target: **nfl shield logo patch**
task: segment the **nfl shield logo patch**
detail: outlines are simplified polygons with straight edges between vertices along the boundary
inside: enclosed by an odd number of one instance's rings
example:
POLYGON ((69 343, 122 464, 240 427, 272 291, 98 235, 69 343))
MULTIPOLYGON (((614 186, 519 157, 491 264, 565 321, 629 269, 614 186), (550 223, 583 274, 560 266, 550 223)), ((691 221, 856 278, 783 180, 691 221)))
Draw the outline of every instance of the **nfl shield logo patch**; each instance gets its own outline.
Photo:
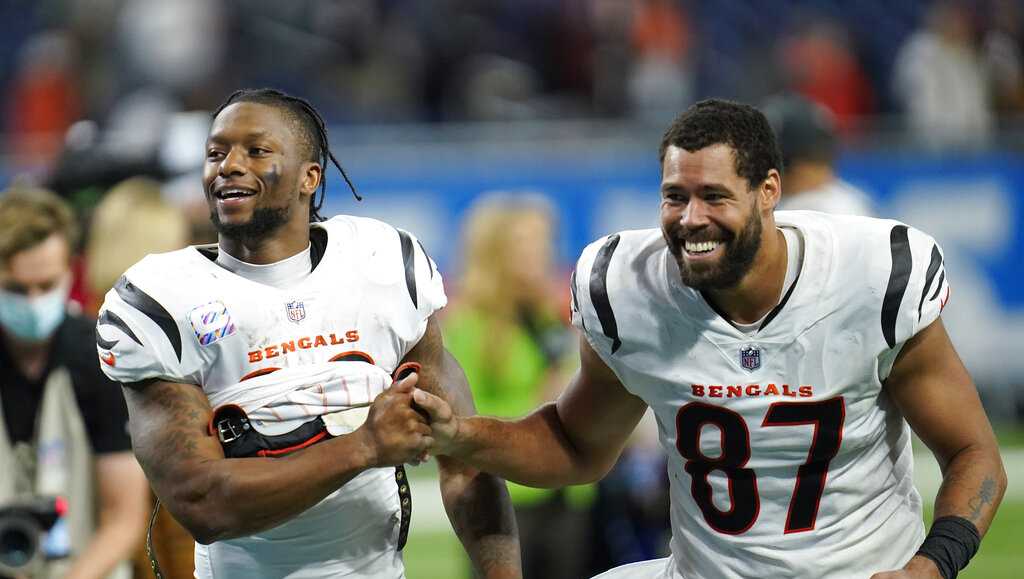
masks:
POLYGON ((303 301, 297 300, 286 303, 287 316, 290 322, 298 323, 305 319, 306 313, 303 301))
POLYGON ((761 352, 759 347, 755 345, 747 345, 740 349, 740 363, 743 368, 748 371, 754 371, 761 367, 761 352))

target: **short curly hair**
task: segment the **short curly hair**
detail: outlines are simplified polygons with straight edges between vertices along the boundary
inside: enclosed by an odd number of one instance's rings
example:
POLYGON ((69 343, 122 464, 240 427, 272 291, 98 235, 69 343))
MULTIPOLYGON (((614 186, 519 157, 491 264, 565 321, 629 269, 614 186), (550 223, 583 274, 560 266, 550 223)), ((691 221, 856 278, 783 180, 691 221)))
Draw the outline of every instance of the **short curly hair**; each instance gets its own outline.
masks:
POLYGON ((747 180, 751 187, 766 179, 770 170, 775 169, 781 174, 783 169, 782 156, 769 122, 761 112, 752 106, 720 99, 709 99, 698 102, 677 117, 664 134, 659 151, 659 160, 663 164, 668 146, 676 146, 692 152, 717 144, 726 144, 735 151, 735 169, 737 174, 747 180))

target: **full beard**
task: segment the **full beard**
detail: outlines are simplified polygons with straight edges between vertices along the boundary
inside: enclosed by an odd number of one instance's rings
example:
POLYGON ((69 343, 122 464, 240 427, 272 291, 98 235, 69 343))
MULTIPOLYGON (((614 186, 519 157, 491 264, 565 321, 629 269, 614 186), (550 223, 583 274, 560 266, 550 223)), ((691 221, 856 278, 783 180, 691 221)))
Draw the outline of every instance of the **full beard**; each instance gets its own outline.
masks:
POLYGON ((741 231, 731 239, 725 242, 725 251, 718 263, 707 265, 702 264, 697 269, 691 268, 683 255, 684 243, 675 235, 668 245, 678 264, 682 281, 687 286, 699 291, 730 289, 737 285, 750 269, 760 248, 763 225, 759 212, 755 209, 741 231))
POLYGON ((251 217, 246 223, 225 223, 220 220, 216 210, 211 211, 210 220, 220 235, 245 243, 256 242, 264 240, 287 223, 290 216, 290 207, 286 206, 277 208, 265 207, 254 209, 251 217))

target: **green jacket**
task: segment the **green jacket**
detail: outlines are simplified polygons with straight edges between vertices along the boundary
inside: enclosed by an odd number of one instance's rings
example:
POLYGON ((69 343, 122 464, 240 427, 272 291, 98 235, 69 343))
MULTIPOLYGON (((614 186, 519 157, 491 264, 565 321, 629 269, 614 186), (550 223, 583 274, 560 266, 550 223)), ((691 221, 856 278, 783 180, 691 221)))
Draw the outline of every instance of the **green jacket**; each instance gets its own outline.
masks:
MULTIPOLYGON (((496 344, 487 319, 478 311, 468 308, 461 308, 450 313, 444 320, 443 329, 445 345, 465 370, 479 414, 507 418, 519 418, 531 412, 544 402, 542 392, 551 364, 538 340, 523 325, 516 325, 496 344), (487 348, 502 348, 502 355, 496 355, 487 348)), ((518 506, 533 505, 553 498, 559 490, 532 488, 509 482, 508 487, 512 502, 518 506)), ((589 506, 595 495, 594 485, 581 485, 564 488, 564 497, 573 506, 589 506)))

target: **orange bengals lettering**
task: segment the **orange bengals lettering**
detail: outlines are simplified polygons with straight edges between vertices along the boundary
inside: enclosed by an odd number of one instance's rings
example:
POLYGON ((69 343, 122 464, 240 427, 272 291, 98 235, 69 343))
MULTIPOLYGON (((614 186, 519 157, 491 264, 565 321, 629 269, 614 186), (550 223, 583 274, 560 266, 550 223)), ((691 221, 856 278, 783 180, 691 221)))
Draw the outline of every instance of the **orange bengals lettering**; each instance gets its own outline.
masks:
POLYGON ((359 341, 359 330, 350 330, 345 332, 339 337, 339 333, 331 333, 327 336, 321 335, 299 337, 247 352, 249 364, 254 364, 270 358, 287 355, 298 350, 303 350, 331 345, 341 345, 347 343, 359 341))
POLYGON ((743 385, 691 384, 691 393, 693 397, 729 398, 763 396, 778 396, 808 398, 813 397, 815 388, 811 385, 800 385, 797 389, 787 384, 781 384, 769 383, 765 385, 759 384, 749 384, 743 385))

